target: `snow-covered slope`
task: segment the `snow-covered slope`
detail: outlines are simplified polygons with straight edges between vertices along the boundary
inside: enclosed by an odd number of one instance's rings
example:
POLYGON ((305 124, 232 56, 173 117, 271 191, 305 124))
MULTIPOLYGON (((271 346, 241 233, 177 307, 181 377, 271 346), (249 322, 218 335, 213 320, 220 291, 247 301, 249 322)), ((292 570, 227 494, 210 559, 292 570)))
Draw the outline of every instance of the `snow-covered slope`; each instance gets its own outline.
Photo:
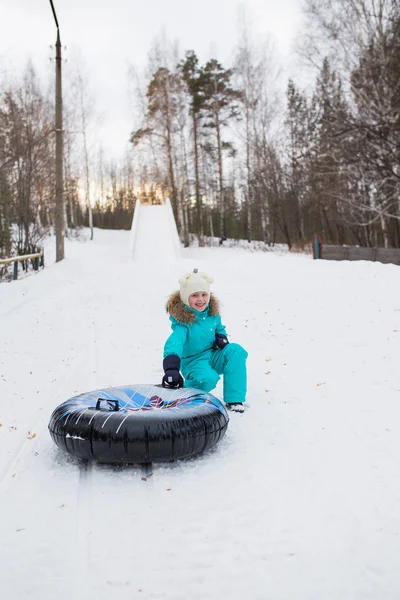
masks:
POLYGON ((145 262, 151 265, 162 264, 175 261, 180 255, 180 244, 178 234, 176 227, 170 202, 168 199, 165 204, 152 206, 142 205, 137 201, 132 227, 130 244, 134 260, 141 263, 145 262))
MULTIPOLYGON (((95 241, 67 241, 66 260, 27 278, 0 286, 0 586, 2 598, 45 600, 111 600, 161 599, 170 600, 397 600, 400 596, 400 407, 400 268, 392 265, 318 261, 303 256, 248 253, 240 249, 204 248, 184 250, 181 257, 155 251, 155 243, 132 262, 129 232, 95 231, 95 241), (163 305, 169 293, 177 288, 177 277, 195 266, 210 272, 215 278, 214 289, 223 306, 223 317, 231 340, 241 343, 249 350, 249 409, 245 415, 233 415, 225 438, 214 451, 190 461, 154 467, 151 475, 141 468, 86 465, 59 451, 47 433, 47 423, 54 406, 76 393, 105 386, 160 381, 163 344, 170 329, 163 305)), ((141 253, 150 237, 144 236, 138 245, 141 253)), ((149 226, 153 240, 157 238, 157 227, 149 226)))

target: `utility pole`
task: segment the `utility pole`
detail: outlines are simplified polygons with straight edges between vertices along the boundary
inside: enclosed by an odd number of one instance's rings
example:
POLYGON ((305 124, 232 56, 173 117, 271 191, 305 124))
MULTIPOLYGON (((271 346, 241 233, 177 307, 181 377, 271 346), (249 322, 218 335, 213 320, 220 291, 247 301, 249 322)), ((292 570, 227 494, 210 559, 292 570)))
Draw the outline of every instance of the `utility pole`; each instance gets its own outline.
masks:
POLYGON ((55 230, 56 228, 56 262, 64 259, 64 240, 65 232, 63 184, 63 139, 62 96, 62 67, 61 46, 59 26, 53 3, 53 0, 50 1, 51 6, 57 29, 56 54, 56 74, 55 97, 55 135, 56 147, 55 151, 56 191, 55 230))

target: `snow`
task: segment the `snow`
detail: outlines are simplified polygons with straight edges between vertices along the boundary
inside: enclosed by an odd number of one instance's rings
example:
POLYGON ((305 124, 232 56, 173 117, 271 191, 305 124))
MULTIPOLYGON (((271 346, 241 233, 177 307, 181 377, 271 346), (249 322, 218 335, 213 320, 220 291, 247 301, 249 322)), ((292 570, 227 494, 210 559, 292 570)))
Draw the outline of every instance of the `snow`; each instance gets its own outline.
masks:
POLYGON ((150 206, 142 205, 138 202, 136 206, 132 230, 131 249, 133 258, 137 262, 149 265, 158 265, 165 262, 170 262, 181 255, 179 239, 169 199, 167 204, 150 206))
MULTIPOLYGON (((400 597, 400 405, 400 270, 398 266, 367 262, 313 261, 309 256, 268 252, 250 253, 241 248, 188 248, 178 257, 173 240, 166 233, 165 211, 143 206, 133 259, 130 232, 96 230, 93 243, 85 237, 66 241, 66 259, 57 265, 50 257, 55 241, 49 238, 45 269, 14 282, 0 284, 0 556, 1 596, 10 599, 161 600, 243 600, 394 600, 400 597), (195 267, 213 274, 229 336, 248 350, 249 410, 243 415, 231 414, 227 435, 214 450, 195 459, 171 464, 154 465, 150 474, 142 467, 84 464, 55 447, 46 428, 53 408, 75 394, 108 386, 161 381, 162 348, 170 327, 163 307, 170 292, 177 289, 177 277, 195 267)), ((212 393, 221 397, 221 385, 212 393)))

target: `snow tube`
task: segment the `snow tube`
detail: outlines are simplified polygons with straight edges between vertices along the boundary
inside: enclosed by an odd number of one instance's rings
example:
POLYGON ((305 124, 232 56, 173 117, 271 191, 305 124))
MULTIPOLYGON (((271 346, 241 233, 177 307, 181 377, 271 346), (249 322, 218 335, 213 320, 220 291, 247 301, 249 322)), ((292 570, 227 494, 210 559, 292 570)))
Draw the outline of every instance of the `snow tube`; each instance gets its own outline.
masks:
POLYGON ((222 439, 226 431, 229 419, 223 404, 215 397, 200 390, 191 388, 169 389, 156 385, 132 385, 96 390, 73 397, 57 407, 52 414, 48 426, 52 438, 58 446, 75 456, 86 459, 94 459, 103 463, 142 463, 171 461, 192 456, 209 449, 222 439))

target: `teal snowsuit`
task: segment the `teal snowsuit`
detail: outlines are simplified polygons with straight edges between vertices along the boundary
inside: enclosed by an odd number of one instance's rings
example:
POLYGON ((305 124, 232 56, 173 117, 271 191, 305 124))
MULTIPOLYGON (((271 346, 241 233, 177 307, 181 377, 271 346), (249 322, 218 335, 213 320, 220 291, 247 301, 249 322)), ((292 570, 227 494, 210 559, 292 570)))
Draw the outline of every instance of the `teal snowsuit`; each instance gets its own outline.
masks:
POLYGON ((199 312, 183 304, 178 291, 170 297, 167 306, 167 310, 170 314, 172 332, 164 345, 164 358, 171 354, 179 355, 181 362, 181 372, 185 379, 184 386, 197 388, 207 392, 211 391, 218 383, 220 375, 224 375, 223 387, 225 403, 244 402, 246 397, 246 359, 248 354, 239 344, 229 343, 223 349, 215 348, 215 334, 221 334, 226 335, 226 330, 221 321, 218 302, 212 294, 209 305, 205 311, 199 312))

